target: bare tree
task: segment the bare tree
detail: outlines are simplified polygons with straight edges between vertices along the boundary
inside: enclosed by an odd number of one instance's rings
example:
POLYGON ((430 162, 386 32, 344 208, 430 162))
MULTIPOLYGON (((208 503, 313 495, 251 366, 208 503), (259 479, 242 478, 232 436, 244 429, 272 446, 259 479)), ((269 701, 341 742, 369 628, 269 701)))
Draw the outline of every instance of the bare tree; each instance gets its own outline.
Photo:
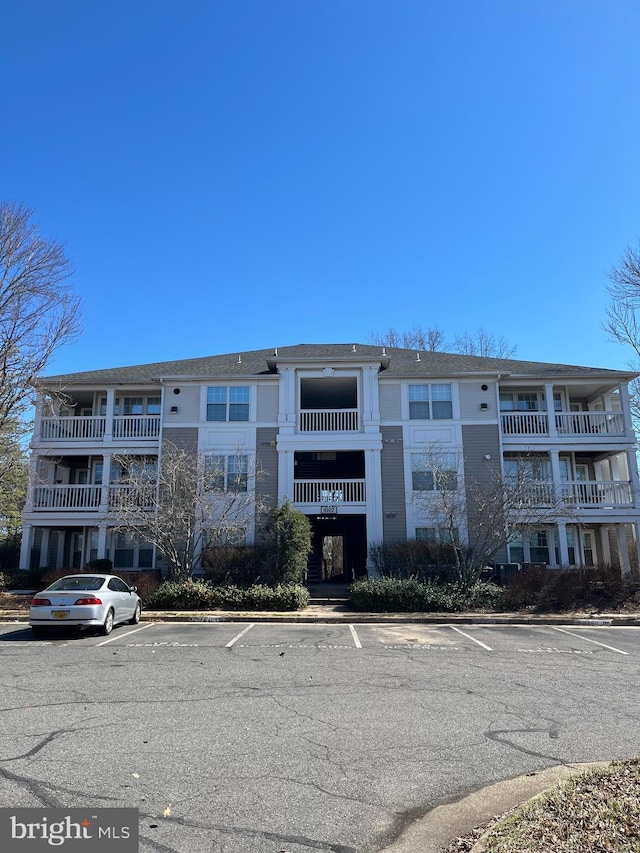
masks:
MULTIPOLYGON (((20 204, 0 202, 0 435, 11 435, 19 441, 29 430, 28 415, 34 398, 33 383, 59 347, 75 340, 79 333, 80 302, 69 281, 73 271, 60 243, 41 238, 37 226, 30 221, 33 212, 20 204)), ((6 465, 15 465, 16 459, 6 455, 0 462, 0 479, 6 474, 6 465)))
POLYGON ((481 327, 473 334, 467 333, 456 335, 452 343, 447 345, 444 334, 437 325, 425 329, 419 325, 414 325, 411 330, 401 332, 391 327, 385 333, 371 333, 369 337, 370 342, 375 345, 406 348, 434 352, 440 352, 450 348, 453 352, 469 355, 502 358, 514 358, 518 347, 509 343, 502 337, 498 338, 481 327))
POLYGON ((556 522, 559 515, 565 518, 572 516, 572 509, 561 487, 556 490, 548 480, 531 479, 531 466, 519 464, 510 476, 503 476, 499 460, 486 460, 486 470, 476 479, 463 482, 458 467, 457 453, 434 445, 423 457, 419 466, 414 463, 414 499, 421 517, 425 519, 451 548, 458 582, 465 585, 473 584, 484 567, 521 534, 556 522))
MULTIPOLYGON (((619 263, 611 268, 608 274, 609 282, 607 289, 610 299, 603 327, 612 340, 630 348, 632 355, 630 366, 634 371, 640 372, 640 325, 638 314, 640 307, 640 238, 637 249, 627 248, 619 263)), ((640 382, 637 378, 631 382, 629 388, 632 413, 636 425, 640 424, 640 382)))
POLYGON ((249 471, 248 456, 239 449, 234 454, 209 452, 198 454, 164 441, 159 469, 154 459, 128 455, 114 456, 113 461, 123 470, 119 482, 111 491, 110 515, 118 531, 135 535, 140 540, 154 545, 166 559, 170 580, 189 578, 198 566, 203 547, 235 539, 246 527, 256 509, 255 471, 249 471))

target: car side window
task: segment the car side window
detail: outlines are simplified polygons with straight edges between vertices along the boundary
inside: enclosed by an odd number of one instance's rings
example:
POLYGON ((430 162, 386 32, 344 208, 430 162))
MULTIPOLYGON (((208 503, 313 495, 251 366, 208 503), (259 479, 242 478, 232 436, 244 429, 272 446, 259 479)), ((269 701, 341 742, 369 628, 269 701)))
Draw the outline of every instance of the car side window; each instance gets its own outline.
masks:
POLYGON ((121 580, 117 578, 112 578, 109 582, 108 586, 112 591, 125 592, 129 592, 129 587, 121 580))

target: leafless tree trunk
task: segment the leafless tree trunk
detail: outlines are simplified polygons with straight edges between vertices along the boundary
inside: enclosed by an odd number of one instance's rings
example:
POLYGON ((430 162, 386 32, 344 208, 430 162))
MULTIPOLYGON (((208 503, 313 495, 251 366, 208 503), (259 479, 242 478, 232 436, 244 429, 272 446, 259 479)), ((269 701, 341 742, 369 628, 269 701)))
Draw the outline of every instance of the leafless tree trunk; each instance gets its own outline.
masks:
MULTIPOLYGON (((80 320, 80 301, 69 282, 73 270, 60 243, 43 239, 36 225, 30 222, 32 211, 19 204, 0 202, 0 434, 10 434, 19 440, 28 430, 26 419, 33 401, 33 383, 58 348, 75 340, 79 334, 80 320)), ((16 461, 11 458, 0 458, 0 476, 16 461)))
MULTIPOLYGON (((610 270, 608 276, 610 282, 607 288, 610 298, 603 327, 612 340, 629 348, 633 354, 629 365, 633 371, 640 372, 640 325, 638 317, 640 306, 640 238, 637 249, 627 248, 619 263, 610 270)), ((637 428, 640 423, 640 382, 636 379, 631 382, 629 388, 632 413, 637 428)))
POLYGON ((167 561, 170 579, 176 580, 190 577, 199 564, 202 548, 213 540, 231 539, 244 529, 256 510, 255 471, 244 470, 247 457, 241 450, 236 451, 235 459, 243 459, 242 465, 233 465, 234 472, 229 474, 229 463, 221 462, 222 468, 209 464, 207 457, 219 460, 234 458, 234 454, 196 454, 168 442, 163 442, 160 467, 135 456, 114 456, 114 461, 120 465, 124 473, 110 502, 110 518, 116 520, 116 530, 135 534, 141 540, 155 545, 167 561))

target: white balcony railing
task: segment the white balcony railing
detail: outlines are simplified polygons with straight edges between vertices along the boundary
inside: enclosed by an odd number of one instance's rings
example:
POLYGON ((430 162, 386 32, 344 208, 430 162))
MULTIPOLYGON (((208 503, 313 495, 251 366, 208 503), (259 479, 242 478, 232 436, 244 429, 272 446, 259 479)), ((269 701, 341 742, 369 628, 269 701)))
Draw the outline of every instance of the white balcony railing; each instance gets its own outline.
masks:
POLYGON ((351 432, 358 431, 358 413, 357 409, 335 409, 331 410, 300 410, 300 432, 351 432))
POLYGON ((100 504, 101 492, 101 485, 50 485, 35 487, 33 495, 33 511, 49 510, 80 511, 98 510, 100 504))
POLYGON ((153 439, 158 437, 160 432, 160 416, 116 416, 113 421, 113 435, 114 439, 153 439))
POLYGON ((616 508, 629 507, 634 505, 632 485, 627 481, 576 481, 562 482, 555 490, 553 482, 536 481, 523 484, 521 498, 524 504, 531 506, 552 506, 556 504, 564 503, 578 509, 602 508, 612 507, 616 508))
POLYGON ((41 421, 40 436, 43 441, 58 440, 102 440, 105 432, 106 422, 106 417, 74 417, 43 418, 41 421))
POLYGON ((329 481, 298 480, 294 482, 294 503, 311 504, 355 504, 366 503, 366 485, 365 480, 351 480, 329 481))
MULTIPOLYGON (((106 418, 102 416, 43 418, 40 423, 40 439, 47 442, 52 441, 102 441, 109 438, 106 433, 106 418)), ((161 416, 148 416, 116 416, 112 423, 112 438, 116 440, 124 439, 129 440, 139 439, 146 440, 159 438, 161 416)))
MULTIPOLYGON (((554 414, 555 427, 559 436, 625 435, 625 420, 622 412, 568 412, 554 414)), ((501 427, 504 435, 516 435, 547 436, 549 432, 549 423, 547 414, 538 412, 502 412, 501 417, 501 427)))
POLYGON ((570 413, 556 413, 555 417, 557 430, 562 435, 590 435, 594 434, 613 435, 625 435, 625 421, 622 412, 572 412, 570 413))
MULTIPOLYGON (((48 511, 52 510, 77 511, 98 511, 101 505, 102 485, 48 485, 35 487, 33 494, 33 511, 48 511)), ((116 510, 126 505, 140 507, 144 509, 153 509, 156 504, 156 486, 152 485, 135 491, 135 495, 132 501, 132 487, 118 484, 108 486, 108 505, 110 510, 116 510)))

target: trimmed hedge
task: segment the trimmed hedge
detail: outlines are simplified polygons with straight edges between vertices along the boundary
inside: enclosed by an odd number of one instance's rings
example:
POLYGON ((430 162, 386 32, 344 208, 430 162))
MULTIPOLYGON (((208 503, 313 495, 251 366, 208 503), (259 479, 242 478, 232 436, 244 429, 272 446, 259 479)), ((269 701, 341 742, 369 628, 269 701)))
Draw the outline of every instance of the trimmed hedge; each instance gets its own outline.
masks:
POLYGON ((146 604, 147 609, 188 610, 263 610, 286 611, 302 609, 309 604, 309 592, 303 587, 296 584, 283 584, 273 587, 257 584, 244 588, 233 585, 214 586, 206 581, 192 580, 168 581, 162 584, 146 604))
POLYGON ((467 589, 453 583, 440 584, 429 582, 425 583, 414 579, 398 579, 383 577, 375 579, 363 579, 355 582, 350 588, 351 604, 356 610, 370 612, 461 612, 467 610, 493 610, 501 605, 503 590, 492 583, 479 582, 467 589))

